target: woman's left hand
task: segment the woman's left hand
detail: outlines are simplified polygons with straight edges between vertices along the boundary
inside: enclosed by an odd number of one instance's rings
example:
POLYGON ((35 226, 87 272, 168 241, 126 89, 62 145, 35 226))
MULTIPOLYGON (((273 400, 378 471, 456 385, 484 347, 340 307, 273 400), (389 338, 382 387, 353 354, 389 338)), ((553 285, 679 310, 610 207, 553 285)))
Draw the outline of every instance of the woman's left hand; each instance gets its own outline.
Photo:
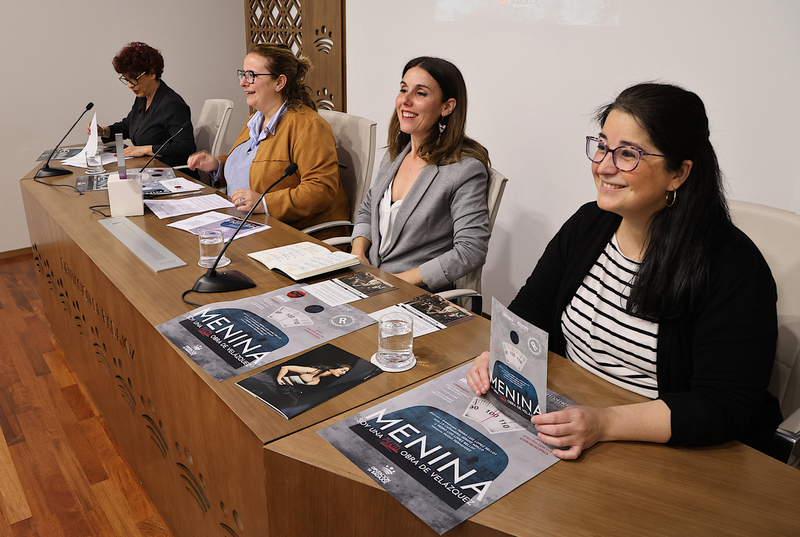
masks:
POLYGON ((397 277, 405 281, 414 285, 421 286, 424 284, 421 274, 418 268, 414 268, 404 272, 393 274, 397 277))
POLYGON ((604 440, 608 422, 605 410, 587 406, 570 406, 561 410, 534 416, 530 420, 537 427, 539 439, 549 445, 564 449, 553 449, 553 454, 562 459, 575 459, 585 450, 591 447, 598 442, 604 440))
MULTIPOLYGON (((258 200, 261 195, 257 192, 246 189, 238 189, 231 194, 230 196, 237 210, 244 213, 248 212, 258 200)), ((263 207, 257 207, 255 211, 256 213, 263 212, 263 207)))
POLYGON ((124 152, 125 157, 135 157, 152 156, 152 146, 126 146, 124 152))

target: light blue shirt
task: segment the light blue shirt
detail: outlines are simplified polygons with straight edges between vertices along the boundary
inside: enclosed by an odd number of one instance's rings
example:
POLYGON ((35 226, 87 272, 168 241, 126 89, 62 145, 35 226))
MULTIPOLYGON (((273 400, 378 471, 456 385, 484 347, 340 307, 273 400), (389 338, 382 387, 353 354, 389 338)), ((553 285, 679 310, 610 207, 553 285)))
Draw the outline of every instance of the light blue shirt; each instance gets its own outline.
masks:
MULTIPOLYGON (((229 194, 239 189, 251 189, 249 179, 251 166, 260 143, 270 135, 275 135, 278 124, 288 109, 288 102, 285 101, 263 129, 264 115, 260 112, 256 112, 247 124, 249 131, 249 140, 235 147, 226 161, 224 169, 227 186, 227 190, 229 194)), ((222 171, 221 165, 216 174, 212 174, 212 178, 217 181, 222 171)), ((268 214, 266 203, 264 200, 264 211, 268 214)))

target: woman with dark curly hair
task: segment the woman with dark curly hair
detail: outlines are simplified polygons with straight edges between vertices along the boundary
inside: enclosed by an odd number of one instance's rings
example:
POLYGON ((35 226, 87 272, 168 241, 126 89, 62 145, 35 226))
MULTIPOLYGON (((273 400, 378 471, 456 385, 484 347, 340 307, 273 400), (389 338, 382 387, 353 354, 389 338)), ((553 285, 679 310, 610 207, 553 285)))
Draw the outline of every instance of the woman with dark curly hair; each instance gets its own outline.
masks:
POLYGON ((208 171, 216 182, 227 185, 227 191, 239 211, 248 213, 266 188, 280 177, 289 163, 296 163, 298 168, 295 174, 286 178, 264 197, 264 202, 256 210, 300 229, 324 222, 350 219, 349 199, 340 182, 335 140, 330 126, 316 111, 316 106, 305 83, 306 74, 312 67, 307 57, 298 57, 285 45, 261 44, 253 47, 244 59, 243 68, 238 71, 239 84, 245 92, 247 102, 255 111, 242 130, 229 154, 218 158, 204 150, 189 157, 189 168, 208 171))
POLYGON ((124 138, 129 138, 134 145, 125 148, 125 157, 151 156, 165 142, 183 127, 183 131, 160 150, 158 158, 170 166, 184 165, 188 158, 196 149, 191 122, 191 110, 184 100, 161 79, 164 68, 164 61, 160 51, 141 42, 132 42, 121 49, 112 62, 116 72, 120 74, 119 80, 130 88, 136 96, 132 109, 126 118, 109 126, 102 127, 98 126, 98 131, 105 142, 111 141, 116 133, 122 133, 124 138))

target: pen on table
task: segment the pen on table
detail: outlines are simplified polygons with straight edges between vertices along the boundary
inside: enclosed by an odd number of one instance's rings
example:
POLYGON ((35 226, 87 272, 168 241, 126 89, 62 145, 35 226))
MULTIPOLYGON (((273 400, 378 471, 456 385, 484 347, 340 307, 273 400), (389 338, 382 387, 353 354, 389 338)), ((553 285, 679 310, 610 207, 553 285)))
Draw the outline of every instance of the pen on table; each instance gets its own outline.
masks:
POLYGON ((179 193, 170 195, 169 197, 171 198, 184 196, 196 194, 202 194, 205 192, 201 190, 202 191, 192 191, 179 193))

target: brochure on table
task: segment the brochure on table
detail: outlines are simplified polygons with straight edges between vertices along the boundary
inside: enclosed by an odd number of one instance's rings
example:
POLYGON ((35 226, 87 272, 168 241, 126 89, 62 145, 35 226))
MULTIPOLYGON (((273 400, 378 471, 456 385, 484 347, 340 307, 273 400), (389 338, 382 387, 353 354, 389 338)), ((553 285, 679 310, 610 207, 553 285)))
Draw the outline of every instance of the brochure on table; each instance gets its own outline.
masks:
POLYGON ((499 408, 517 414, 518 418, 533 430, 533 426, 529 421, 531 416, 546 412, 545 401, 540 399, 539 394, 545 394, 547 389, 548 334, 514 314, 493 297, 492 306, 491 337, 489 366, 491 385, 487 398, 499 408))
POLYGON ((396 289, 398 288, 366 271, 360 271, 345 276, 307 285, 303 289, 319 298, 330 305, 338 305, 352 302, 396 289))
MULTIPOLYGON (((74 147, 60 147, 55 150, 51 149, 48 149, 42 152, 40 156, 35 160, 38 162, 46 160, 53 154, 51 160, 61 160, 63 165, 64 160, 74 156, 82 152, 84 148, 74 147)), ((115 144, 106 144, 97 148, 103 155, 104 164, 106 164, 106 154, 110 154, 110 157, 116 161, 115 144)))
POLYGON ((359 357, 330 344, 326 344, 308 352, 237 382, 237 385, 269 406, 284 417, 289 419, 342 393, 381 373, 381 369, 359 357))
MULTIPOLYGON (((202 230, 217 230, 222 233, 225 242, 229 241, 238 227, 242 223, 243 218, 217 212, 210 212, 166 225, 168 226, 187 231, 198 236, 202 230)), ((242 227, 239 233, 235 238, 238 239, 270 228, 271 227, 261 223, 251 221, 247 221, 242 227)))
POLYGON ((474 317, 472 313, 456 305, 437 295, 431 294, 424 294, 405 302, 379 310, 370 314, 378 322, 382 316, 393 311, 402 311, 411 315, 413 322, 413 337, 417 337, 446 328, 455 324, 466 321, 474 317))
POLYGON ((161 333, 217 381, 222 381, 313 347, 372 324, 374 320, 366 314, 348 305, 330 306, 304 291, 300 285, 294 285, 264 294, 234 301, 213 303, 193 310, 156 327, 161 333))
POLYGON ((327 247, 307 241, 297 243, 249 253, 248 256, 260 262, 269 268, 297 281, 359 264, 358 256, 338 250, 331 251, 327 247))
POLYGON ((36 159, 36 162, 44 161, 53 154, 52 160, 63 160, 75 155, 79 153, 84 149, 80 148, 64 148, 62 147, 55 150, 51 149, 43 151, 41 155, 36 159))
MULTIPOLYGON (((320 435, 393 496, 438 533, 442 534, 486 507, 560 460, 535 434, 509 414, 504 413, 483 397, 477 397, 468 386, 465 377, 472 364, 468 363, 423 385, 319 431, 320 435)), ((550 409, 560 408, 572 402, 554 394, 548 396, 550 409)))
MULTIPOLYGON (((173 168, 144 168, 143 172, 147 180, 142 184, 143 197, 149 198, 165 195, 200 191, 203 187, 184 178, 176 177, 173 168)), ((76 188, 81 191, 94 191, 107 190, 109 173, 101 174, 88 174, 76 176, 76 188)))

